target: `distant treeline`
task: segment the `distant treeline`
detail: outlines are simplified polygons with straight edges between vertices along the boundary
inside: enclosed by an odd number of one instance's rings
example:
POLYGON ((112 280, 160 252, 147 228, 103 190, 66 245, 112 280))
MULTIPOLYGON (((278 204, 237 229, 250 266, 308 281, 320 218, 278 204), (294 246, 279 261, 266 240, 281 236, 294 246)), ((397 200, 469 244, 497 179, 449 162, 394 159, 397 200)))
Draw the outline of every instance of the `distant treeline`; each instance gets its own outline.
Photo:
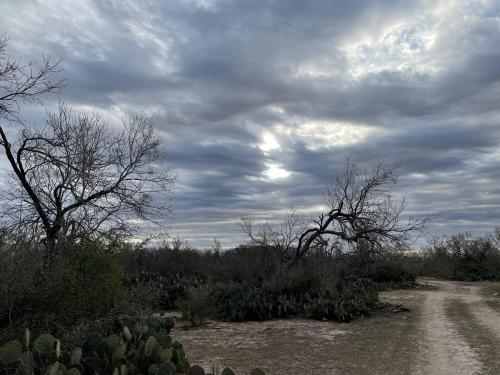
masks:
POLYGON ((492 280, 500 280, 500 231, 498 228, 494 233, 479 237, 474 237, 466 233, 461 233, 448 238, 444 237, 433 240, 431 245, 417 254, 413 254, 409 253, 405 254, 407 266, 415 275, 469 281, 492 280))

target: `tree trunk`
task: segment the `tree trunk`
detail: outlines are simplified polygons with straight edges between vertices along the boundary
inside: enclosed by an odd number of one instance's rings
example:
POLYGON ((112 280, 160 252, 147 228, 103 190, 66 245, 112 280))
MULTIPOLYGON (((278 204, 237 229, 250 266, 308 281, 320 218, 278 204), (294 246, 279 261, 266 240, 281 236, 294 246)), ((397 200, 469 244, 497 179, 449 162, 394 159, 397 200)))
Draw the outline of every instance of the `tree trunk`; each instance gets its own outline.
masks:
POLYGON ((44 269, 46 272, 50 272, 52 270, 56 256, 57 248, 57 236, 53 231, 49 231, 48 230, 46 239, 44 244, 45 246, 44 269))

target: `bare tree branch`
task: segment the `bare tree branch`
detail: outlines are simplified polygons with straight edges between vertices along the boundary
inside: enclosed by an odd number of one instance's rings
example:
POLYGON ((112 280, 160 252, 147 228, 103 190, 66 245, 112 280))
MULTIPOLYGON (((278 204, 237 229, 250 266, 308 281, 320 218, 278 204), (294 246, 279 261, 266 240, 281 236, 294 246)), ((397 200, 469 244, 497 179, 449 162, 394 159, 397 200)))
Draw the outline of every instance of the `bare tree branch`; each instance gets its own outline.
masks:
POLYGON ((293 257, 294 247, 305 228, 303 217, 297 214, 296 210, 292 208, 288 212, 283 222, 277 224, 263 223, 256 225, 253 217, 243 217, 238 224, 243 233, 249 238, 252 245, 275 249, 283 262, 288 262, 293 257))
POLYGON ((406 221, 402 220, 402 215, 406 206, 405 200, 394 201, 387 187, 397 182, 396 173, 397 166, 387 167, 380 161, 372 170, 361 169, 348 158, 346 164, 334 183, 328 187, 325 198, 329 208, 328 212, 320 215, 298 238, 293 264, 299 261, 314 245, 325 243, 332 239, 337 243, 338 238, 348 246, 362 243, 369 246, 373 250, 378 251, 397 245, 404 246, 409 240, 412 234, 421 230, 428 220, 428 216, 417 218, 410 217, 406 221))
POLYGON ((22 130, 15 144, 8 144, 5 148, 14 171, 11 177, 12 187, 4 196, 4 210, 12 219, 13 225, 20 227, 28 226, 53 248, 58 241, 66 238, 99 237, 105 234, 115 235, 131 235, 131 218, 143 221, 155 221, 170 211, 168 198, 175 182, 175 175, 169 170, 155 166, 161 155, 159 138, 153 128, 151 118, 141 114, 125 119, 122 132, 113 132, 97 113, 76 113, 61 103, 58 111, 47 113, 46 127, 22 130), (23 202, 22 218, 15 221, 13 215, 19 213, 19 201, 23 202), (159 203, 159 197, 165 201, 159 203))
MULTIPOLYGON (((65 80, 55 80, 53 76, 61 71, 60 67, 61 61, 51 62, 50 58, 46 58, 42 55, 42 60, 38 65, 33 61, 22 63, 15 61, 7 54, 6 50, 8 38, 4 36, 0 36, 0 119, 4 119, 8 121, 17 121, 21 103, 41 103, 41 101, 47 94, 60 91, 65 86, 65 80)), ((6 142, 3 138, 1 142, 6 142)))

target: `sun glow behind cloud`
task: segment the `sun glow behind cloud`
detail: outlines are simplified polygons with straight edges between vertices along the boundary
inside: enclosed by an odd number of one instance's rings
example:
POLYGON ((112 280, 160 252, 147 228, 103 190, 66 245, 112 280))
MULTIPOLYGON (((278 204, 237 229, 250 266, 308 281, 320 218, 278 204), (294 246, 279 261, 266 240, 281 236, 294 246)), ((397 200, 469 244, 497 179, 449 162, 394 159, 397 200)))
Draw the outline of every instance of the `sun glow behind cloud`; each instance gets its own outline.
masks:
POLYGON ((268 167, 263 173, 266 178, 270 180, 274 180, 286 178, 290 176, 291 172, 283 168, 278 164, 270 163, 268 163, 267 166, 268 167))
POLYGON ((259 148, 265 153, 275 150, 279 149, 280 145, 278 141, 275 136, 271 133, 267 131, 262 134, 262 142, 259 144, 259 148))
POLYGON ((376 129, 363 124, 350 123, 344 122, 316 121, 310 121, 294 126, 275 125, 274 129, 277 134, 289 137, 297 137, 311 150, 315 150, 323 148, 332 148, 342 146, 351 145, 362 142, 369 136, 374 133, 376 129))

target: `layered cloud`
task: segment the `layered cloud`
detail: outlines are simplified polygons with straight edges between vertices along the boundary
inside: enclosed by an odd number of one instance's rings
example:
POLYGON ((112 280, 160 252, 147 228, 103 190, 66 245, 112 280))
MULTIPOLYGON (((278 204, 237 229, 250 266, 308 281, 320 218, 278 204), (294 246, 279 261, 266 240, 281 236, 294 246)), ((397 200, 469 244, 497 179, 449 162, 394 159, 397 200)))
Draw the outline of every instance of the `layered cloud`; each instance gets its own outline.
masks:
MULTIPOLYGON (((36 59, 43 53, 63 59, 64 73, 69 79, 65 102, 81 109, 99 109, 112 123, 125 113, 141 111, 154 115, 157 129, 161 132, 166 155, 164 162, 178 171, 180 180, 175 195, 176 208, 169 231, 187 237, 197 246, 205 246, 216 236, 226 247, 242 240, 235 223, 240 216, 251 215, 271 221, 280 219, 290 205, 309 216, 319 211, 325 186, 332 180, 347 156, 368 167, 379 158, 390 164, 400 162, 398 193, 405 193, 411 214, 435 213, 435 217, 428 229, 430 234, 449 233, 466 230, 479 234, 500 224, 500 6, 498 1, 391 0, 335 1, 303 0, 281 1, 194 1, 6 1, 1 1, 0 32, 10 35, 9 50, 14 57, 36 59)), ((29 117, 36 120, 37 112, 29 112, 29 117)))

